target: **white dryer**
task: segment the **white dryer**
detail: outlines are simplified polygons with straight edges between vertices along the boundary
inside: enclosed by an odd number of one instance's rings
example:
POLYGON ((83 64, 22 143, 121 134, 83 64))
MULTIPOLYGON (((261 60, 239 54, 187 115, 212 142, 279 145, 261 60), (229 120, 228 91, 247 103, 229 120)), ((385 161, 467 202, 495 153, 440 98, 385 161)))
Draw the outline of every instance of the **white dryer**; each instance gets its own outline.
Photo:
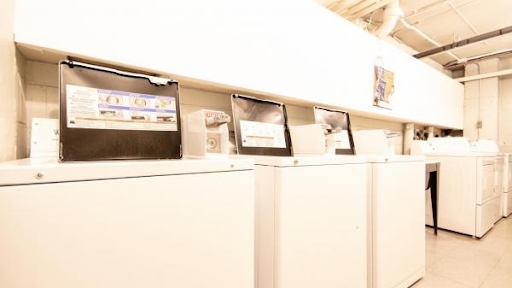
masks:
MULTIPOLYGON (((425 154, 428 160, 440 162, 438 201, 438 227, 480 238, 492 228, 495 222, 501 219, 501 187, 503 172, 503 165, 499 161, 500 155, 497 151, 497 146, 491 141, 479 141, 471 142, 466 138, 460 137, 452 138, 435 138, 428 141, 433 149, 418 149, 417 153, 425 154)), ((431 217, 426 217, 426 224, 431 224, 431 217)))
POLYGON ((426 155, 428 159, 440 162, 439 188, 438 195, 438 227, 449 230, 473 236, 480 238, 492 228, 495 222, 501 218, 501 213, 500 209, 501 201, 501 195, 496 193, 496 154, 492 153, 435 153, 437 154, 426 155))

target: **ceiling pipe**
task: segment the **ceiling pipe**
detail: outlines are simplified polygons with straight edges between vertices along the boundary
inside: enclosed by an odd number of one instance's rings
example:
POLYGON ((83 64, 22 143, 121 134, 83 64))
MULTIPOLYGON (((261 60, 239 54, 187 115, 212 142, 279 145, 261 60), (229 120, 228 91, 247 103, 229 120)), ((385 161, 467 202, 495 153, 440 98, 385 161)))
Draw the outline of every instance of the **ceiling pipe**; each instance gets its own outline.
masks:
POLYGON ((462 83, 463 82, 475 81, 478 80, 490 78, 497 77, 501 76, 510 75, 512 74, 512 69, 506 69, 508 70, 503 70, 495 72, 488 73, 471 76, 463 77, 453 79, 455 80, 462 83))
POLYGON ((464 58, 459 61, 455 61, 450 63, 445 64, 443 67, 448 70, 456 70, 461 68, 467 65, 468 64, 475 63, 489 59, 497 58, 502 57, 506 55, 512 54, 512 49, 503 49, 503 50, 477 55, 470 57, 464 58))
POLYGON ((361 1, 362 0, 335 0, 330 2, 332 4, 327 5, 326 7, 336 13, 341 15, 341 13, 346 11, 348 9, 361 1))
POLYGON ((390 34, 395 27, 398 20, 402 17, 403 13, 401 9, 399 4, 399 0, 394 0, 384 7, 383 18, 383 22, 374 33, 380 38, 384 37, 390 34))
MULTIPOLYGON (((401 20, 400 18, 400 23, 406 27, 406 28, 411 30, 413 31, 423 38, 431 43, 437 47, 441 47, 441 45, 433 39, 414 26, 410 25, 407 21, 402 18, 401 20)), ((461 62, 462 61, 460 57, 457 56, 451 52, 446 52, 446 53, 453 57, 457 62, 461 62)))
POLYGON ((347 16, 348 21, 354 21, 360 18, 383 7, 387 5, 391 2, 396 0, 382 0, 380 1, 375 3, 353 14, 347 16))
POLYGON ((379 0, 362 0, 342 13, 340 13, 341 16, 346 18, 347 17, 364 9, 367 7, 379 2, 379 0))
POLYGON ((512 31, 512 25, 504 28, 486 33, 472 37, 443 46, 426 51, 413 55, 416 58, 422 58, 443 52, 445 52, 457 48, 470 44, 471 44, 492 38, 506 34, 511 33, 512 31))

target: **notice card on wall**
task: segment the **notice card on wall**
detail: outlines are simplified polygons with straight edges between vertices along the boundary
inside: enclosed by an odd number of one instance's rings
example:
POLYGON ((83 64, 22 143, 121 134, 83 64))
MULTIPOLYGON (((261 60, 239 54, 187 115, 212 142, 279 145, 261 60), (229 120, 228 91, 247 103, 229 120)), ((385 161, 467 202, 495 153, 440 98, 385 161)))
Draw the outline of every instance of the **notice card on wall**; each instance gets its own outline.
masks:
POLYGON ((388 109, 392 109, 391 102, 391 97, 394 91, 394 73, 385 69, 382 66, 374 66, 375 74, 374 100, 373 106, 376 106, 388 109))

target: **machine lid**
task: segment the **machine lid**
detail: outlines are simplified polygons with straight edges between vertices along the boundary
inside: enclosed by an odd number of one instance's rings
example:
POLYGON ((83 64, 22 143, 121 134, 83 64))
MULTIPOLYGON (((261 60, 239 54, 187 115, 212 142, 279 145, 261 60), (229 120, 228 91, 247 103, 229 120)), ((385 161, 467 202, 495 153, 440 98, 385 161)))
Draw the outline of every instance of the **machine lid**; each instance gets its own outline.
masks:
POLYGON ((283 157, 277 156, 263 156, 255 155, 251 156, 245 155, 241 155, 238 157, 249 157, 254 160, 255 165, 282 167, 299 167, 310 166, 333 165, 356 164, 363 164, 368 162, 366 157, 362 156, 350 155, 316 155, 308 156, 304 155, 298 156, 283 157))
POLYGON ((254 161, 251 159, 236 159, 232 158, 218 159, 144 160, 93 161, 83 161, 60 163, 55 159, 32 159, 28 158, 19 160, 0 163, 0 186, 15 185, 78 181, 89 180, 99 180, 125 178, 174 175, 198 173, 228 172, 254 169, 254 161))
POLYGON ((369 155, 367 156, 368 160, 368 162, 373 163, 379 163, 398 162, 424 162, 425 160, 425 156, 423 155, 393 155, 389 154, 391 155, 369 155))

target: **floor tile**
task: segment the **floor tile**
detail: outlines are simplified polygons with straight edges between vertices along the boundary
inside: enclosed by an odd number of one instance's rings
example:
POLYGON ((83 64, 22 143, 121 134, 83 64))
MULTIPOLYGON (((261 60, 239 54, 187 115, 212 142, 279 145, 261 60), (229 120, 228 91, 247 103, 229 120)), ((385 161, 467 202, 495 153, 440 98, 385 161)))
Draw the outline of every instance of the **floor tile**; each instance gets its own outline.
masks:
POLYGON ((493 270, 489 276, 488 276, 484 282, 479 288, 512 288, 512 271, 505 272, 496 270, 493 270))
POLYGON ((466 235, 444 230, 438 230, 438 235, 434 235, 433 229, 429 227, 425 228, 426 246, 426 276, 411 287, 443 288, 456 287, 469 288, 512 288, 512 217, 500 219, 486 235, 479 239, 466 235))
POLYGON ((415 288, 467 288, 471 288, 471 286, 468 286, 438 275, 433 273, 427 273, 427 275, 422 279, 410 287, 415 288))

